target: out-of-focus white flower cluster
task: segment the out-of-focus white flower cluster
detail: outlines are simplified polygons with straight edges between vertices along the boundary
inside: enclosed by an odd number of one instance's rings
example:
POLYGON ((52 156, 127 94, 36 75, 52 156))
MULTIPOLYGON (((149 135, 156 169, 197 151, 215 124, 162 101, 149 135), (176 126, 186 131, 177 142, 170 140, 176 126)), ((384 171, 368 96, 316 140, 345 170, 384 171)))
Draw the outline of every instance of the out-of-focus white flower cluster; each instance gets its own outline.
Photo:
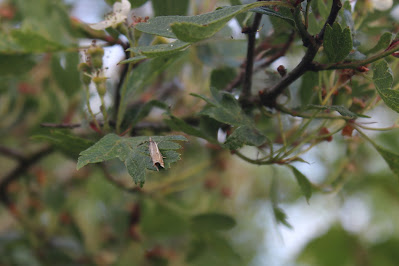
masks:
POLYGON ((94 29, 97 30, 103 30, 109 27, 113 27, 114 28, 119 24, 125 21, 126 20, 131 8, 131 3, 127 0, 123 0, 120 2, 115 2, 113 6, 113 12, 108 15, 107 15, 105 20, 98 23, 90 24, 89 26, 94 29))
POLYGON ((391 8, 393 4, 393 0, 371 0, 371 3, 374 9, 381 11, 385 11, 391 8))

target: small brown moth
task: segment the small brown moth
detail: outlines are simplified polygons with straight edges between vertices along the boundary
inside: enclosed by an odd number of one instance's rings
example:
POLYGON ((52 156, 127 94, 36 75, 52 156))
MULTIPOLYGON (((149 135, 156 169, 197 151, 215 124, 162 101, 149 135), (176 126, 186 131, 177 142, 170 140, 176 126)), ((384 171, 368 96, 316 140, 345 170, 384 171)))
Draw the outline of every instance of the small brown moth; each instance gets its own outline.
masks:
POLYGON ((157 171, 159 171, 158 166, 158 165, 162 167, 162 168, 166 167, 164 165, 163 157, 160 151, 156 142, 151 139, 151 136, 149 139, 149 146, 150 156, 152 160, 154 166, 156 167, 157 171))

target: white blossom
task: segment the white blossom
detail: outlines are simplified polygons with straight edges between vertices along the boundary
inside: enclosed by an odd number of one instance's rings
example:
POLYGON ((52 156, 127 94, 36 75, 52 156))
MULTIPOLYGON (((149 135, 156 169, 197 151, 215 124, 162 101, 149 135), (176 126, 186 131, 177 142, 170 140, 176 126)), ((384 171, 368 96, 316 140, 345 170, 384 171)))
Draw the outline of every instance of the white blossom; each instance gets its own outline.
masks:
POLYGON ((374 9, 381 11, 385 11, 391 8, 393 4, 393 0, 371 0, 371 2, 373 6, 374 9))
POLYGON ((89 25, 92 29, 99 30, 103 30, 109 27, 113 27, 114 28, 119 24, 125 21, 130 11, 131 5, 129 1, 127 0, 121 0, 121 2, 115 2, 113 6, 113 12, 108 15, 107 15, 105 20, 98 23, 93 24, 89 25))

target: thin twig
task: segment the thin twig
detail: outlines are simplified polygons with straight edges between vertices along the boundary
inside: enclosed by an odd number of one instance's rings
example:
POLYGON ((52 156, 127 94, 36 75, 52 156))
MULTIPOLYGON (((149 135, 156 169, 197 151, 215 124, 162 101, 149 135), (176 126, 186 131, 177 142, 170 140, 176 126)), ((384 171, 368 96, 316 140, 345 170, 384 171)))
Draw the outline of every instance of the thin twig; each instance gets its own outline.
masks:
POLYGON ((343 63, 325 64, 320 64, 316 62, 313 62, 310 70, 315 71, 329 70, 342 69, 355 69, 362 66, 372 63, 378 60, 388 56, 395 52, 399 51, 399 45, 396 45, 380 53, 368 58, 361 60, 350 62, 343 63))
MULTIPOLYGON (((268 58, 265 62, 260 65, 256 66, 253 71, 253 73, 256 73, 272 64, 275 61, 286 54, 287 51, 293 42, 295 34, 295 32, 292 32, 292 33, 287 41, 280 47, 276 47, 275 50, 277 51, 272 52, 270 58, 268 58)), ((226 87, 222 90, 230 92, 241 83, 242 83, 244 78, 245 72, 245 67, 247 63, 247 62, 246 58, 241 65, 239 72, 239 73, 228 85, 227 83, 226 87)), ((255 57, 255 59, 257 55, 265 50, 264 46, 269 43, 271 40, 268 38, 256 47, 255 52, 256 53, 255 57)), ((274 46, 268 45, 267 45, 267 49, 274 46)))
POLYGON ((275 61, 281 57, 285 55, 289 48, 292 44, 294 39, 295 34, 294 30, 290 35, 288 39, 284 44, 279 51, 275 53, 263 63, 256 67, 255 67, 254 71, 255 73, 262 69, 267 67, 273 63, 275 61))
POLYGON ((14 149, 8 148, 9 147, 0 146, 0 154, 1 154, 8 157, 21 161, 26 160, 26 156, 20 152, 14 149))
POLYGON ((104 163, 101 163, 100 165, 107 180, 117 187, 127 192, 132 193, 141 193, 143 192, 139 187, 135 186, 130 186, 128 185, 124 182, 112 176, 107 167, 104 163))
POLYGON ((342 7, 342 4, 340 0, 333 0, 333 1, 329 16, 326 21, 323 27, 320 32, 319 31, 318 38, 319 40, 323 40, 324 38, 325 28, 326 30, 327 25, 333 26, 332 25, 335 21, 337 17, 338 13, 342 7))
POLYGON ((19 165, 13 170, 3 178, 1 179, 0 184, 0 201, 7 206, 11 205, 10 204, 10 200, 8 197, 7 193, 7 189, 9 184, 16 180, 23 174, 34 164, 41 159, 46 156, 53 152, 53 148, 49 146, 44 148, 43 148, 32 155, 23 160, 20 160, 19 165))
POLYGON ((316 116, 313 114, 309 113, 305 113, 298 111, 286 108, 285 106, 278 104, 276 104, 275 109, 282 112, 283 113, 296 117, 306 118, 325 119, 336 119, 349 120, 353 120, 353 117, 341 116, 326 114, 317 114, 316 116))
MULTIPOLYGON (((153 122, 141 121, 136 124, 132 129, 134 131, 149 129, 159 132, 170 131, 170 129, 165 123, 161 122, 153 122)), ((82 123, 77 123, 69 124, 63 123, 59 124, 55 123, 44 123, 40 124, 42 127, 51 128, 57 128, 64 129, 66 128, 71 129, 75 128, 82 127, 82 123)), ((199 120, 193 117, 189 117, 183 120, 191 124, 197 125, 199 120)), ((109 121, 109 125, 113 127, 115 126, 115 122, 113 121, 109 121)), ((103 126, 103 122, 99 122, 99 126, 103 126)), ((2 152, 0 149, 0 153, 4 153, 6 152, 2 152)))
MULTIPOLYGON (((122 67, 122 69, 119 81, 116 87, 114 96, 113 119, 114 120, 116 121, 116 119, 119 108, 121 97, 121 96, 120 92, 124 82, 125 82, 128 72, 129 66, 128 68, 128 64, 123 64, 122 67)), ((128 45, 127 48, 125 49, 125 58, 128 59, 130 56, 130 51, 128 51, 126 49, 128 49, 129 47, 128 45)))
POLYGON ((52 128, 66 128, 71 129, 81 127, 81 124, 79 123, 74 123, 70 124, 66 123, 58 123, 60 124, 54 123, 41 123, 40 125, 41 127, 52 128))

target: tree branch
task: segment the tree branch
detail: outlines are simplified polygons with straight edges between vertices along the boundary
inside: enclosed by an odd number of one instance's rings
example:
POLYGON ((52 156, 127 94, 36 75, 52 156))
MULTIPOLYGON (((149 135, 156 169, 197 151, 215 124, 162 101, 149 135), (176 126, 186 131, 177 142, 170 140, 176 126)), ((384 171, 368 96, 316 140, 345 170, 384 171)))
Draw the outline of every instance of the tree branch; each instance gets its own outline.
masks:
POLYGON ((26 160, 26 156, 20 152, 14 149, 8 148, 9 147, 0 146, 0 154, 4 154, 3 155, 17 160, 20 161, 26 160))
POLYGON ((112 176, 104 162, 100 164, 100 165, 107 180, 117 187, 127 192, 132 193, 143 193, 143 191, 139 188, 141 187, 134 186, 130 186, 124 182, 112 176))
MULTIPOLYGON (((129 67, 127 66, 130 64, 123 64, 122 66, 122 70, 120 78, 115 90, 114 99, 114 104, 113 111, 114 109, 113 116, 113 120, 115 120, 116 121, 120 103, 121 97, 120 91, 126 79, 128 72, 129 67)), ((125 57, 127 60, 130 56, 130 51, 128 51, 126 50, 130 47, 129 46, 128 44, 127 47, 123 47, 125 50, 125 57)))
POLYGON ((295 34, 294 30, 290 35, 286 43, 282 46, 280 50, 276 52, 269 58, 263 63, 256 67, 255 67, 254 71, 255 73, 264 68, 269 66, 270 65, 275 61, 286 54, 286 53, 293 42, 295 34))
POLYGON ((329 24, 331 25, 336 19, 338 12, 341 8, 342 4, 340 0, 333 0, 331 10, 328 18, 319 34, 315 37, 309 35, 304 24, 303 24, 298 7, 294 14, 294 19, 296 23, 299 32, 300 32, 304 45, 308 47, 307 51, 301 61, 289 74, 282 78, 282 80, 270 89, 266 88, 259 93, 260 99, 262 104, 269 107, 275 107, 277 98, 287 87, 301 76, 307 71, 311 70, 312 66, 312 62, 318 51, 322 43, 326 26, 329 24))
POLYGON ((34 164, 42 158, 48 155, 53 152, 53 148, 49 146, 44 148, 43 148, 32 155, 20 161, 19 165, 13 170, 3 178, 1 179, 0 184, 0 200, 4 205, 9 206, 10 204, 10 200, 8 197, 7 193, 7 189, 9 184, 16 180, 24 173, 34 164))
POLYGON ((258 13, 256 13, 252 26, 248 29, 243 29, 243 33, 247 33, 248 37, 247 54, 245 68, 244 82, 243 87, 240 98, 246 98, 251 95, 252 78, 253 72, 254 56, 256 37, 257 31, 260 24, 260 22, 262 18, 262 14, 258 13))
POLYGON ((41 123, 40 125, 41 127, 52 128, 66 128, 71 129, 81 127, 81 124, 79 123, 71 123, 73 124, 63 123, 58 124, 56 123, 41 123))
MULTIPOLYGON (((264 62, 254 68, 253 73, 256 73, 272 64, 275 61, 281 57, 284 56, 288 49, 292 45, 295 34, 293 31, 288 40, 284 44, 283 46, 277 47, 273 47, 270 52, 271 56, 264 62)), ((240 72, 223 90, 230 92, 242 82, 244 78, 245 72, 244 65, 245 67, 247 63, 246 58, 241 65, 240 72)), ((255 52, 255 58, 262 52, 267 49, 271 48, 271 45, 267 44, 271 41, 267 38, 260 44, 256 47, 255 52), (263 47, 266 46, 266 48, 263 47)))
POLYGON ((329 70, 342 69, 355 69, 365 65, 369 64, 386 57, 390 55, 395 52, 399 51, 399 43, 396 45, 391 47, 384 51, 380 53, 365 59, 356 61, 343 63, 325 64, 320 64, 316 62, 312 62, 312 65, 310 66, 310 70, 315 71, 329 70))

